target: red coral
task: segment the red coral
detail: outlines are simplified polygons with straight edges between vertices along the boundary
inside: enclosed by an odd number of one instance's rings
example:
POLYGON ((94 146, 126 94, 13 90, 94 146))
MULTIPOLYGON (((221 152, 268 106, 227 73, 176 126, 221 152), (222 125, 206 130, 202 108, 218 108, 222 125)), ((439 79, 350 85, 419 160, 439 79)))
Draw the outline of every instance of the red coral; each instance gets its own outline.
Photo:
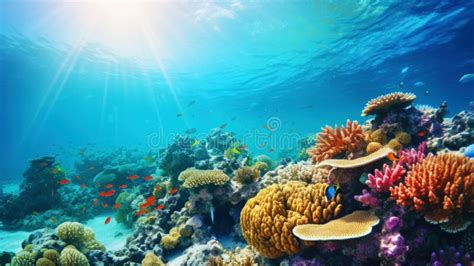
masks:
POLYGON ((315 163, 328 159, 333 158, 338 155, 351 153, 359 149, 364 141, 364 136, 362 128, 356 121, 352 122, 348 119, 345 127, 341 127, 335 126, 334 128, 327 126, 317 135, 315 147, 307 151, 309 155, 315 163))
POLYGON ((405 169, 399 164, 395 164, 391 167, 384 163, 383 168, 383 172, 376 169, 374 175, 370 174, 368 175, 368 179, 366 183, 373 191, 378 192, 389 192, 391 186, 398 182, 405 173, 405 169))
POLYGON ((401 206, 413 208, 417 212, 423 214, 426 220, 433 223, 444 223, 450 221, 456 221, 463 220, 463 215, 470 213, 474 213, 474 160, 468 158, 463 156, 451 153, 447 153, 435 156, 430 154, 422 161, 412 166, 403 183, 391 188, 391 198, 396 200, 397 204, 401 206))

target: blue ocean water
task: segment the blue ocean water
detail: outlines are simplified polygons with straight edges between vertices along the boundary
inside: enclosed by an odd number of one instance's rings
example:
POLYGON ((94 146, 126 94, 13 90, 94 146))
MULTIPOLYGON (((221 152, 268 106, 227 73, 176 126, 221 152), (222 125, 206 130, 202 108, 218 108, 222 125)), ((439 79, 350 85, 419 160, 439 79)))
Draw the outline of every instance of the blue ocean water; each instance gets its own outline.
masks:
MULTIPOLYGON (((347 118, 363 121, 359 114, 368 100, 384 93, 401 90, 416 93, 418 104, 437 106, 446 99, 451 115, 467 107, 474 98, 474 83, 458 83, 461 75, 474 72, 474 2, 468 1, 179 1, 118 2, 105 1, 1 1, 0 6, 0 82, 1 86, 0 119, 0 181, 5 182, 19 180, 30 158, 47 154, 60 155, 63 161, 72 160, 80 148, 94 145, 98 148, 135 147, 153 150, 164 146, 174 135, 191 128, 202 134, 219 125, 227 124, 227 130, 235 132, 240 136, 257 134, 270 119, 279 124, 277 134, 293 133, 303 136, 317 132, 321 126, 344 123, 347 118)), ((277 159, 279 149, 271 152, 264 148, 259 151, 277 159)), ((255 150, 260 149, 252 137, 246 145, 255 150)))

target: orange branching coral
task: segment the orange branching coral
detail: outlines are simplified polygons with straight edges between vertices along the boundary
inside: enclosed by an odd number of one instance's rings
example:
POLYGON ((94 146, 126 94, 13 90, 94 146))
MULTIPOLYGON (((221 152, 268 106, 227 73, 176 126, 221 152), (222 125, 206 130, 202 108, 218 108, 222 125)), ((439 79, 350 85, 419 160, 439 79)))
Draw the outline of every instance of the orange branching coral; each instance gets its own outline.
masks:
POLYGON ((366 116, 385 112, 391 109, 398 108, 402 108, 410 105, 416 98, 415 94, 409 93, 396 92, 383 95, 369 101, 362 112, 362 116, 366 116))
POLYGON ((364 134, 361 126, 356 121, 352 122, 348 119, 345 127, 340 127, 336 126, 334 128, 327 126, 316 136, 316 146, 308 151, 309 156, 312 158, 313 162, 319 162, 323 160, 333 158, 337 155, 354 152, 364 143, 364 134))
MULTIPOLYGON (((458 221, 463 220, 463 215, 470 213, 474 213, 474 160, 463 156, 451 153, 446 153, 436 156, 430 155, 421 162, 416 164, 408 173, 404 182, 395 187, 391 187, 391 196, 399 205, 413 208, 418 212, 424 215, 426 220, 433 223, 445 223, 450 222, 458 224, 458 231, 462 230, 462 226, 458 221)), ((448 225, 443 228, 451 228, 451 232, 457 231, 448 225)))
POLYGON ((297 182, 293 181, 283 185, 275 184, 263 189, 253 198, 248 201, 242 210, 240 218, 243 236, 249 245, 254 246, 261 255, 267 258, 278 258, 285 255, 294 255, 299 251, 300 245, 306 245, 311 243, 300 242, 292 235, 292 229, 297 225, 310 223, 315 224, 324 223, 337 217, 342 212, 342 196, 338 193, 329 200, 326 196, 326 191, 329 185, 327 184, 313 184, 309 185, 303 182, 297 182))

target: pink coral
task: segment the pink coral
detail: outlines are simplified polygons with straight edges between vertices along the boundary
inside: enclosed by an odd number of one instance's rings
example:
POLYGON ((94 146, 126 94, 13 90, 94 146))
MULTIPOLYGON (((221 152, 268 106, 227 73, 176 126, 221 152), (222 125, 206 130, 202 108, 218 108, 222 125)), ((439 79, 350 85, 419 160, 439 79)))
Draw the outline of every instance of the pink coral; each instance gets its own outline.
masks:
POLYGON ((355 200, 360 202, 364 206, 368 206, 372 208, 376 208, 376 207, 380 206, 381 201, 372 194, 365 189, 363 189, 362 193, 363 193, 362 195, 358 195, 354 196, 354 198, 355 200))
POLYGON ((425 157, 427 152, 427 146, 426 142, 423 142, 419 144, 418 149, 409 149, 401 150, 398 155, 400 159, 398 163, 409 169, 411 169, 413 165, 417 163, 422 161, 425 157))
POLYGON ((368 175, 368 179, 366 183, 373 191, 378 192, 389 192, 392 185, 399 181, 406 171, 400 164, 395 164, 391 167, 384 163, 383 168, 383 172, 376 169, 374 175, 370 174, 368 175))

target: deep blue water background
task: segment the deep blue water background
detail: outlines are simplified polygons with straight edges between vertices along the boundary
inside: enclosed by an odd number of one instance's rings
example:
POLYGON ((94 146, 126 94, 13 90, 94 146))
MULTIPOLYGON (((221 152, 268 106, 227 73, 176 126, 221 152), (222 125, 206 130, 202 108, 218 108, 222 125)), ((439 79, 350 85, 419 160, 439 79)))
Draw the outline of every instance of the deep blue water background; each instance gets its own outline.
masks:
MULTIPOLYGON (((92 2, 24 1, 1 1, 0 6, 0 182, 19 180, 30 157, 57 153, 64 160, 73 158, 81 147, 106 149, 120 147, 138 147, 144 150, 161 148, 173 135, 195 127, 201 134, 227 122, 227 129, 241 136, 265 132, 262 126, 271 118, 282 122, 274 135, 295 134, 303 136, 317 131, 326 124, 343 124, 347 118, 362 120, 360 113, 367 100, 382 94, 398 90, 414 92, 418 97, 416 103, 436 106, 444 100, 448 101, 451 115, 468 108, 468 103, 474 99, 474 83, 458 83, 463 74, 474 72, 474 1, 251 1, 140 2, 140 10, 146 10, 149 17, 143 30, 107 23, 109 18, 99 13, 96 23, 91 13, 83 12, 84 8, 97 9, 92 2), (417 82, 424 82, 423 86, 413 86, 417 82), (115 41, 103 41, 113 37, 115 41)), ((265 153, 277 157, 279 147, 272 153, 257 146, 250 137, 246 143, 257 153, 265 153)))

